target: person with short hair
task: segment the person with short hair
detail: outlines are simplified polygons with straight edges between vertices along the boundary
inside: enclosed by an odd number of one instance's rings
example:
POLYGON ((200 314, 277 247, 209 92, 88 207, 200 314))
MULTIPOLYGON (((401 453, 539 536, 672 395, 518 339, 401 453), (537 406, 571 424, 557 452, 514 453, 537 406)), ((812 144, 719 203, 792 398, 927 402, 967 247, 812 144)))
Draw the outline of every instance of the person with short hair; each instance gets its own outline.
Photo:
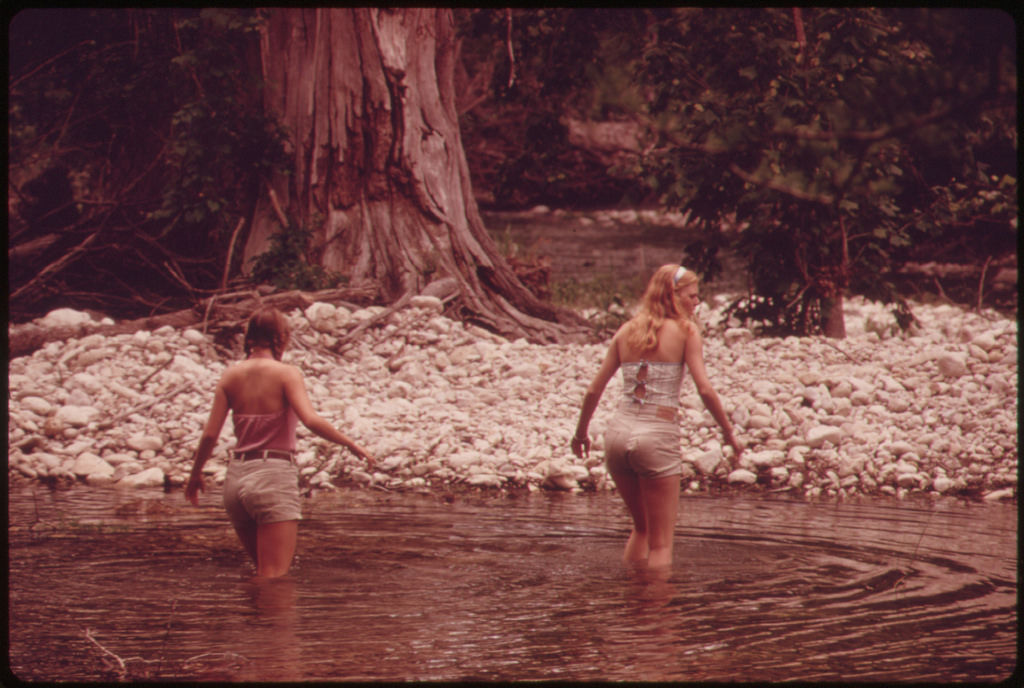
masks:
POLYGON ((628 564, 645 564, 654 570, 671 566, 674 528, 677 516, 681 474, 680 433, 678 418, 680 386, 687 366, 702 400, 722 429, 726 443, 733 448, 735 466, 744 448, 737 440, 723 406, 707 376, 703 359, 703 342, 694 314, 700 300, 697 274, 679 265, 663 265, 651 276, 637 314, 616 332, 601 366, 585 394, 571 449, 578 458, 590 454, 589 424, 607 384, 621 366, 625 391, 605 432, 605 464, 632 518, 633 526, 623 557, 628 564))
POLYGON ((228 367, 218 381, 210 414, 196 451, 184 496, 194 505, 198 505, 198 492, 205 489, 202 470, 214 448, 230 409, 237 441, 224 483, 224 505, 237 535, 256 566, 256 576, 269 578, 283 576, 288 572, 296 549, 298 522, 301 518, 297 467, 294 460, 298 420, 318 436, 344 446, 371 465, 373 461, 368 452, 316 413, 307 394, 302 373, 296 366, 283 363, 281 359, 291 335, 286 316, 275 308, 265 307, 257 310, 248 321, 244 341, 245 359, 228 367))

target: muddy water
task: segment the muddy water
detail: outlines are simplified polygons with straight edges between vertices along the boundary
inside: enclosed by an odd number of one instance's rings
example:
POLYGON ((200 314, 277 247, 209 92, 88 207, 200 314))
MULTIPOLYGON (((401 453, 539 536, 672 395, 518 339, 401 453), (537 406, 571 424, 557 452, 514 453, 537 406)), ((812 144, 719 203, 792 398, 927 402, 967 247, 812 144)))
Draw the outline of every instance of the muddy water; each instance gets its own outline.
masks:
POLYGON ((267 681, 342 680, 523 680, 527 679, 701 681, 958 681, 1003 679, 1014 670, 1016 657, 1017 505, 879 501, 816 503, 749 496, 683 497, 676 542, 675 568, 667 580, 653 579, 618 563, 627 523, 615 494, 571 495, 545 493, 515 498, 394 494, 346 491, 305 501, 297 561, 289 578, 257 585, 219 505, 219 491, 204 495, 201 508, 187 507, 180 492, 51 491, 35 486, 11 489, 9 504, 10 668, 22 680, 73 681, 128 679, 267 681))

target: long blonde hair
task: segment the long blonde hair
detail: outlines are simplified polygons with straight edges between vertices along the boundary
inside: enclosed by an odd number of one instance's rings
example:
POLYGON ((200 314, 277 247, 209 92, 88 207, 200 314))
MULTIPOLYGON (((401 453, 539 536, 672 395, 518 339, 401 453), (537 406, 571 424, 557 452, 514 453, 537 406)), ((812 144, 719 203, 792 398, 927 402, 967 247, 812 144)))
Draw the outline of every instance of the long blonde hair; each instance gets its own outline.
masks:
POLYGON ((685 329, 693 322, 679 300, 677 290, 699 281, 695 273, 676 264, 667 264, 662 266, 652 275, 641 299, 640 310, 626 325, 626 342, 632 347, 640 351, 650 351, 658 347, 657 333, 666 320, 676 321, 685 329))

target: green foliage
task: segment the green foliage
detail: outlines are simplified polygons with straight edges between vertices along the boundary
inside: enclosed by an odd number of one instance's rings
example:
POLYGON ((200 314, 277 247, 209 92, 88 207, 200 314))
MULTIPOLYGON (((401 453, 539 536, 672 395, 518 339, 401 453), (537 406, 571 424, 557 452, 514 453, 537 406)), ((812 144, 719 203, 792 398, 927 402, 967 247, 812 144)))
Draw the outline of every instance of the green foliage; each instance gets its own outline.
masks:
POLYGON ((172 60, 174 85, 188 95, 170 117, 171 136, 167 160, 173 176, 164 189, 161 207, 149 215, 150 221, 167 223, 164 234, 180 223, 192 234, 218 232, 221 237, 226 236, 237 217, 246 214, 254 204, 264 181, 276 172, 286 173, 291 162, 285 152, 285 136, 277 122, 263 113, 258 97, 261 85, 245 59, 245 47, 257 39, 260 18, 251 13, 221 9, 204 9, 197 15, 178 22, 176 28, 184 49, 172 60))
POLYGON ((641 193, 642 187, 625 170, 611 170, 607 161, 568 143, 566 118, 626 119, 641 99, 631 87, 632 67, 649 13, 630 9, 559 8, 458 10, 462 63, 491 76, 485 90, 488 96, 460 116, 460 126, 475 189, 493 195, 492 207, 520 208, 543 203, 563 207, 606 207, 615 205, 630 193, 641 193))
MULTIPOLYGON (((293 224, 290 228, 280 228, 271 238, 270 248, 255 258, 252 268, 252 280, 261 283, 269 283, 281 289, 318 290, 340 286, 344 281, 343 277, 327 270, 308 259, 307 250, 313 231, 312 226, 306 227, 293 224)), ((313 217, 313 226, 319 225, 319 218, 313 217)))
POLYGON ((609 313, 613 317, 621 317, 619 324, 625 321, 626 304, 644 289, 646 276, 634 276, 625 279, 612 273, 598 273, 585 280, 573 278, 556 281, 551 284, 552 299, 554 303, 578 310, 591 309, 609 313))
POLYGON ((1016 182, 1005 152, 1017 147, 1011 107, 1015 97, 1012 31, 1000 31, 998 13, 927 10, 833 9, 682 9, 660 24, 646 47, 638 77, 651 93, 647 113, 655 131, 643 167, 649 185, 669 206, 684 207, 713 223, 734 210, 744 226, 736 245, 748 258, 754 295, 737 306, 737 313, 763 321, 771 330, 813 333, 822 327, 823 305, 850 289, 884 300, 896 299, 886 277, 918 242, 965 226, 984 231, 983 243, 1004 246, 1016 230, 1016 182), (801 44, 798 20, 807 39, 801 44))
MULTIPOLYGON (((72 305, 71 298, 97 298, 98 303, 122 315, 150 312, 182 289, 216 289, 220 285, 228 242, 240 218, 249 216, 265 176, 290 167, 279 126, 263 114, 258 55, 259 14, 247 9, 84 9, 62 8, 19 11, 10 25, 9 137, 10 217, 14 240, 22 244, 59 229, 59 237, 39 258, 42 266, 56 259, 101 227, 104 236, 60 273, 60 282, 31 296, 64 301, 39 306, 72 305), (54 197, 66 198, 71 212, 41 212, 54 197)), ((40 264, 23 262, 12 272, 12 289, 37 275, 40 264)))

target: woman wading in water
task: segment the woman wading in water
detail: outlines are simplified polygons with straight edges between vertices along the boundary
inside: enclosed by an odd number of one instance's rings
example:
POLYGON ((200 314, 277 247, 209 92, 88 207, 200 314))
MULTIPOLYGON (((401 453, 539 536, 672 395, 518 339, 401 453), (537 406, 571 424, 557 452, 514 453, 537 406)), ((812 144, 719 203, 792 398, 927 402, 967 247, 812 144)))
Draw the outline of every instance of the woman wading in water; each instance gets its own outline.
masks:
POLYGON ((643 295, 639 313, 617 330, 602 364, 584 396, 577 429, 570 445, 577 458, 589 454, 588 426, 607 383, 621 366, 625 392, 605 433, 606 466, 632 518, 633 528, 625 548, 624 561, 664 569, 671 565, 674 527, 678 508, 681 469, 678 413, 680 388, 684 369, 688 367, 701 399, 721 427, 727 444, 734 450, 733 464, 737 463, 744 447, 736 440, 723 405, 707 377, 703 360, 702 339, 693 314, 699 302, 698 277, 691 271, 676 265, 663 265, 652 276, 643 295))
POLYGON ((367 452, 315 412, 306 392, 303 377, 299 369, 280 360, 290 338, 287 318, 275 308, 263 308, 254 313, 248 322, 244 343, 246 359, 225 369, 216 387, 213 405, 196 453, 184 496, 198 506, 198 492, 204 489, 202 469, 214 449, 229 410, 233 411, 233 421, 237 442, 224 484, 224 504, 235 531, 256 566, 258 577, 278 577, 287 573, 296 549, 298 522, 301 518, 297 467, 294 462, 297 420, 322 438, 345 446, 372 465, 372 460, 367 452))

